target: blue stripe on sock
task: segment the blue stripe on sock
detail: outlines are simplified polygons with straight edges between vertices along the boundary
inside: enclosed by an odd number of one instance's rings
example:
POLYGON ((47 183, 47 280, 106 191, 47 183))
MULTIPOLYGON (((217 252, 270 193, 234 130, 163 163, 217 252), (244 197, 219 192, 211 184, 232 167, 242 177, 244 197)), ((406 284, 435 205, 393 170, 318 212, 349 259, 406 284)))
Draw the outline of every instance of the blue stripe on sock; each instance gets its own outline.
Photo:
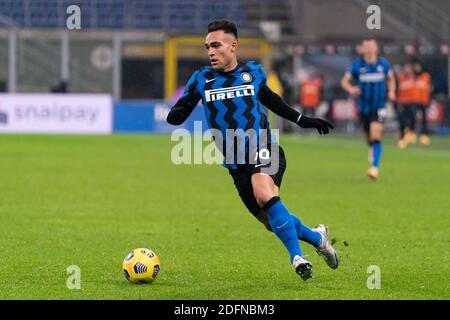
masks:
POLYGON ((294 223, 297 234, 299 239, 308 243, 316 247, 320 246, 321 239, 321 235, 317 232, 304 225, 300 220, 299 218, 294 215, 291 214, 291 217, 294 223))
POLYGON ((382 153, 382 145, 379 141, 375 141, 373 145, 373 153, 372 166, 379 168, 379 165, 382 153))

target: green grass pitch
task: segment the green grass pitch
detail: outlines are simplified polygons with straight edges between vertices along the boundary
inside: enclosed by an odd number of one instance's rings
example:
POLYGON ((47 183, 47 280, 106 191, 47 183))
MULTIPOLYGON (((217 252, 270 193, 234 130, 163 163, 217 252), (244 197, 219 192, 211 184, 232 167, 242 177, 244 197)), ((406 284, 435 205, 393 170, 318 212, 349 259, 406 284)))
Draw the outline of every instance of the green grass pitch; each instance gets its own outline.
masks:
POLYGON ((367 167, 367 149, 362 137, 330 136, 285 136, 281 138, 288 163, 280 194, 287 207, 307 225, 326 224, 342 258, 339 269, 332 271, 308 244, 302 244, 303 251, 313 263, 316 278, 303 282, 292 270, 287 253, 282 244, 246 211, 226 170, 218 165, 173 165, 170 160, 171 141, 169 135, 56 136, 36 135, 0 135, 0 275, 0 299, 450 299, 450 138, 433 138, 430 147, 414 146, 400 151, 392 139, 387 138, 379 182, 370 182, 365 175, 367 167), (127 282, 121 271, 122 260, 133 248, 147 247, 155 251, 161 259, 161 273, 152 285, 134 285, 127 282), (77 264, 81 270, 81 290, 68 290, 66 267, 77 264), (367 284, 369 265, 378 265, 381 271, 381 289, 368 290, 367 284))

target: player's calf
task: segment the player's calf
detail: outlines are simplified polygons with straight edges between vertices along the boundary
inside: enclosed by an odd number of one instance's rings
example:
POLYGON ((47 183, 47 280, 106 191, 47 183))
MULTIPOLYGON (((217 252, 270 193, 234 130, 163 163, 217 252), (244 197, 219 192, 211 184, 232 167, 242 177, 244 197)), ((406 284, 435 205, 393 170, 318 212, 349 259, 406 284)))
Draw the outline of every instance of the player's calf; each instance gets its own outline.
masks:
POLYGON ((268 231, 272 232, 273 231, 270 225, 267 214, 263 211, 260 211, 258 215, 254 216, 263 224, 265 224, 264 225, 268 231))
POLYGON ((280 240, 284 245, 288 251, 290 255, 290 261, 292 262, 295 256, 302 256, 302 251, 301 251, 293 221, 292 220, 289 212, 282 202, 279 197, 274 197, 264 205, 263 210, 267 213, 270 225, 274 233, 280 240))

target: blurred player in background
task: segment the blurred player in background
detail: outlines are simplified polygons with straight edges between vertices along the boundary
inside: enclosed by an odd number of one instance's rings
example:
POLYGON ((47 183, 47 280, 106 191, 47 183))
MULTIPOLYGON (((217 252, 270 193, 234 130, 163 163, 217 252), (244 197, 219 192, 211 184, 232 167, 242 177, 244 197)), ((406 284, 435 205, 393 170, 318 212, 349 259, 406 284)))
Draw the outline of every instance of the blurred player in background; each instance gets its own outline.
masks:
POLYGON ((369 155, 370 167, 367 172, 368 177, 375 181, 378 178, 380 161, 382 153, 382 142, 383 124, 386 113, 385 104, 387 98, 393 101, 395 98, 395 79, 389 63, 386 59, 378 56, 379 50, 378 45, 375 39, 371 38, 363 39, 361 44, 362 56, 356 59, 348 69, 341 80, 341 87, 352 96, 357 97, 358 110, 369 148, 369 155))
MULTIPOLYGON (((230 152, 227 139, 229 130, 236 132, 239 130, 247 132, 251 129, 257 132, 265 131, 271 137, 268 118, 262 104, 278 115, 295 123, 304 128, 315 128, 322 134, 327 134, 333 126, 324 120, 304 116, 287 105, 282 98, 268 87, 266 74, 262 66, 252 61, 242 62, 237 61, 238 37, 236 25, 228 20, 218 20, 208 24, 208 32, 204 43, 211 65, 194 72, 187 84, 183 95, 172 108, 166 118, 169 123, 175 125, 183 124, 201 99, 204 106, 207 122, 210 128, 222 131, 222 139, 214 139, 227 160, 230 152)), ((242 200, 250 212, 278 237, 289 252, 291 262, 297 274, 305 281, 312 276, 312 264, 304 258, 298 240, 303 240, 314 246, 330 267, 334 269, 338 267, 338 255, 328 240, 328 229, 323 225, 319 225, 312 229, 304 225, 295 215, 291 214, 279 197, 279 190, 286 165, 283 149, 279 145, 275 150, 262 146, 259 138, 255 154, 245 141, 245 162, 224 163, 232 178, 242 200), (272 162, 277 163, 276 173, 266 171, 272 162), (262 151, 269 153, 266 157, 261 156, 262 151), (249 161, 254 158, 258 159, 256 163, 249 161)), ((232 146, 233 160, 238 151, 232 146)), ((273 144, 279 143, 269 138, 267 142, 273 144)))
MULTIPOLYGON (((413 66, 415 75, 415 93, 414 95, 417 106, 417 110, 421 113, 421 119, 422 117, 419 141, 422 144, 427 145, 431 142, 428 135, 427 112, 430 103, 431 83, 431 77, 429 73, 423 70, 423 67, 420 62, 415 62, 413 66)), ((415 120, 415 114, 414 117, 415 120)))
POLYGON ((413 68, 411 64, 405 64, 400 71, 396 74, 397 86, 396 103, 397 101, 397 116, 399 123, 399 139, 398 144, 399 148, 405 148, 411 139, 411 134, 413 134, 415 127, 416 107, 414 99, 415 83, 415 77, 413 68))

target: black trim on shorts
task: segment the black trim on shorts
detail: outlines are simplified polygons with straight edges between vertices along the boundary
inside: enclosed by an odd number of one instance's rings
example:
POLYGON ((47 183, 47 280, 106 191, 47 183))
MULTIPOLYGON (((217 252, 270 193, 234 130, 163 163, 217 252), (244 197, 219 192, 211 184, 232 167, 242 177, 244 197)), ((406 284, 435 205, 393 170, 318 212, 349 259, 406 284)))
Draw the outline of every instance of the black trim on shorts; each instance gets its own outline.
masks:
POLYGON ((385 119, 384 118, 384 117, 379 114, 378 110, 375 112, 371 112, 368 114, 362 114, 360 115, 360 119, 364 132, 369 133, 370 131, 370 124, 373 122, 379 122, 383 124, 385 119))
MULTIPOLYGON (((256 166, 260 163, 258 162, 255 164, 248 164, 238 165, 238 169, 233 169, 229 168, 229 173, 232 177, 236 188, 240 197, 244 204, 251 213, 256 216, 260 213, 262 209, 257 202, 254 195, 254 191, 251 182, 251 178, 253 174, 258 173, 264 172, 264 168, 267 165, 260 166, 256 166)), ((279 160, 278 169, 275 174, 269 175, 273 180, 275 184, 278 188, 281 188, 282 179, 287 165, 285 156, 284 151, 280 145, 279 150, 279 160)))

